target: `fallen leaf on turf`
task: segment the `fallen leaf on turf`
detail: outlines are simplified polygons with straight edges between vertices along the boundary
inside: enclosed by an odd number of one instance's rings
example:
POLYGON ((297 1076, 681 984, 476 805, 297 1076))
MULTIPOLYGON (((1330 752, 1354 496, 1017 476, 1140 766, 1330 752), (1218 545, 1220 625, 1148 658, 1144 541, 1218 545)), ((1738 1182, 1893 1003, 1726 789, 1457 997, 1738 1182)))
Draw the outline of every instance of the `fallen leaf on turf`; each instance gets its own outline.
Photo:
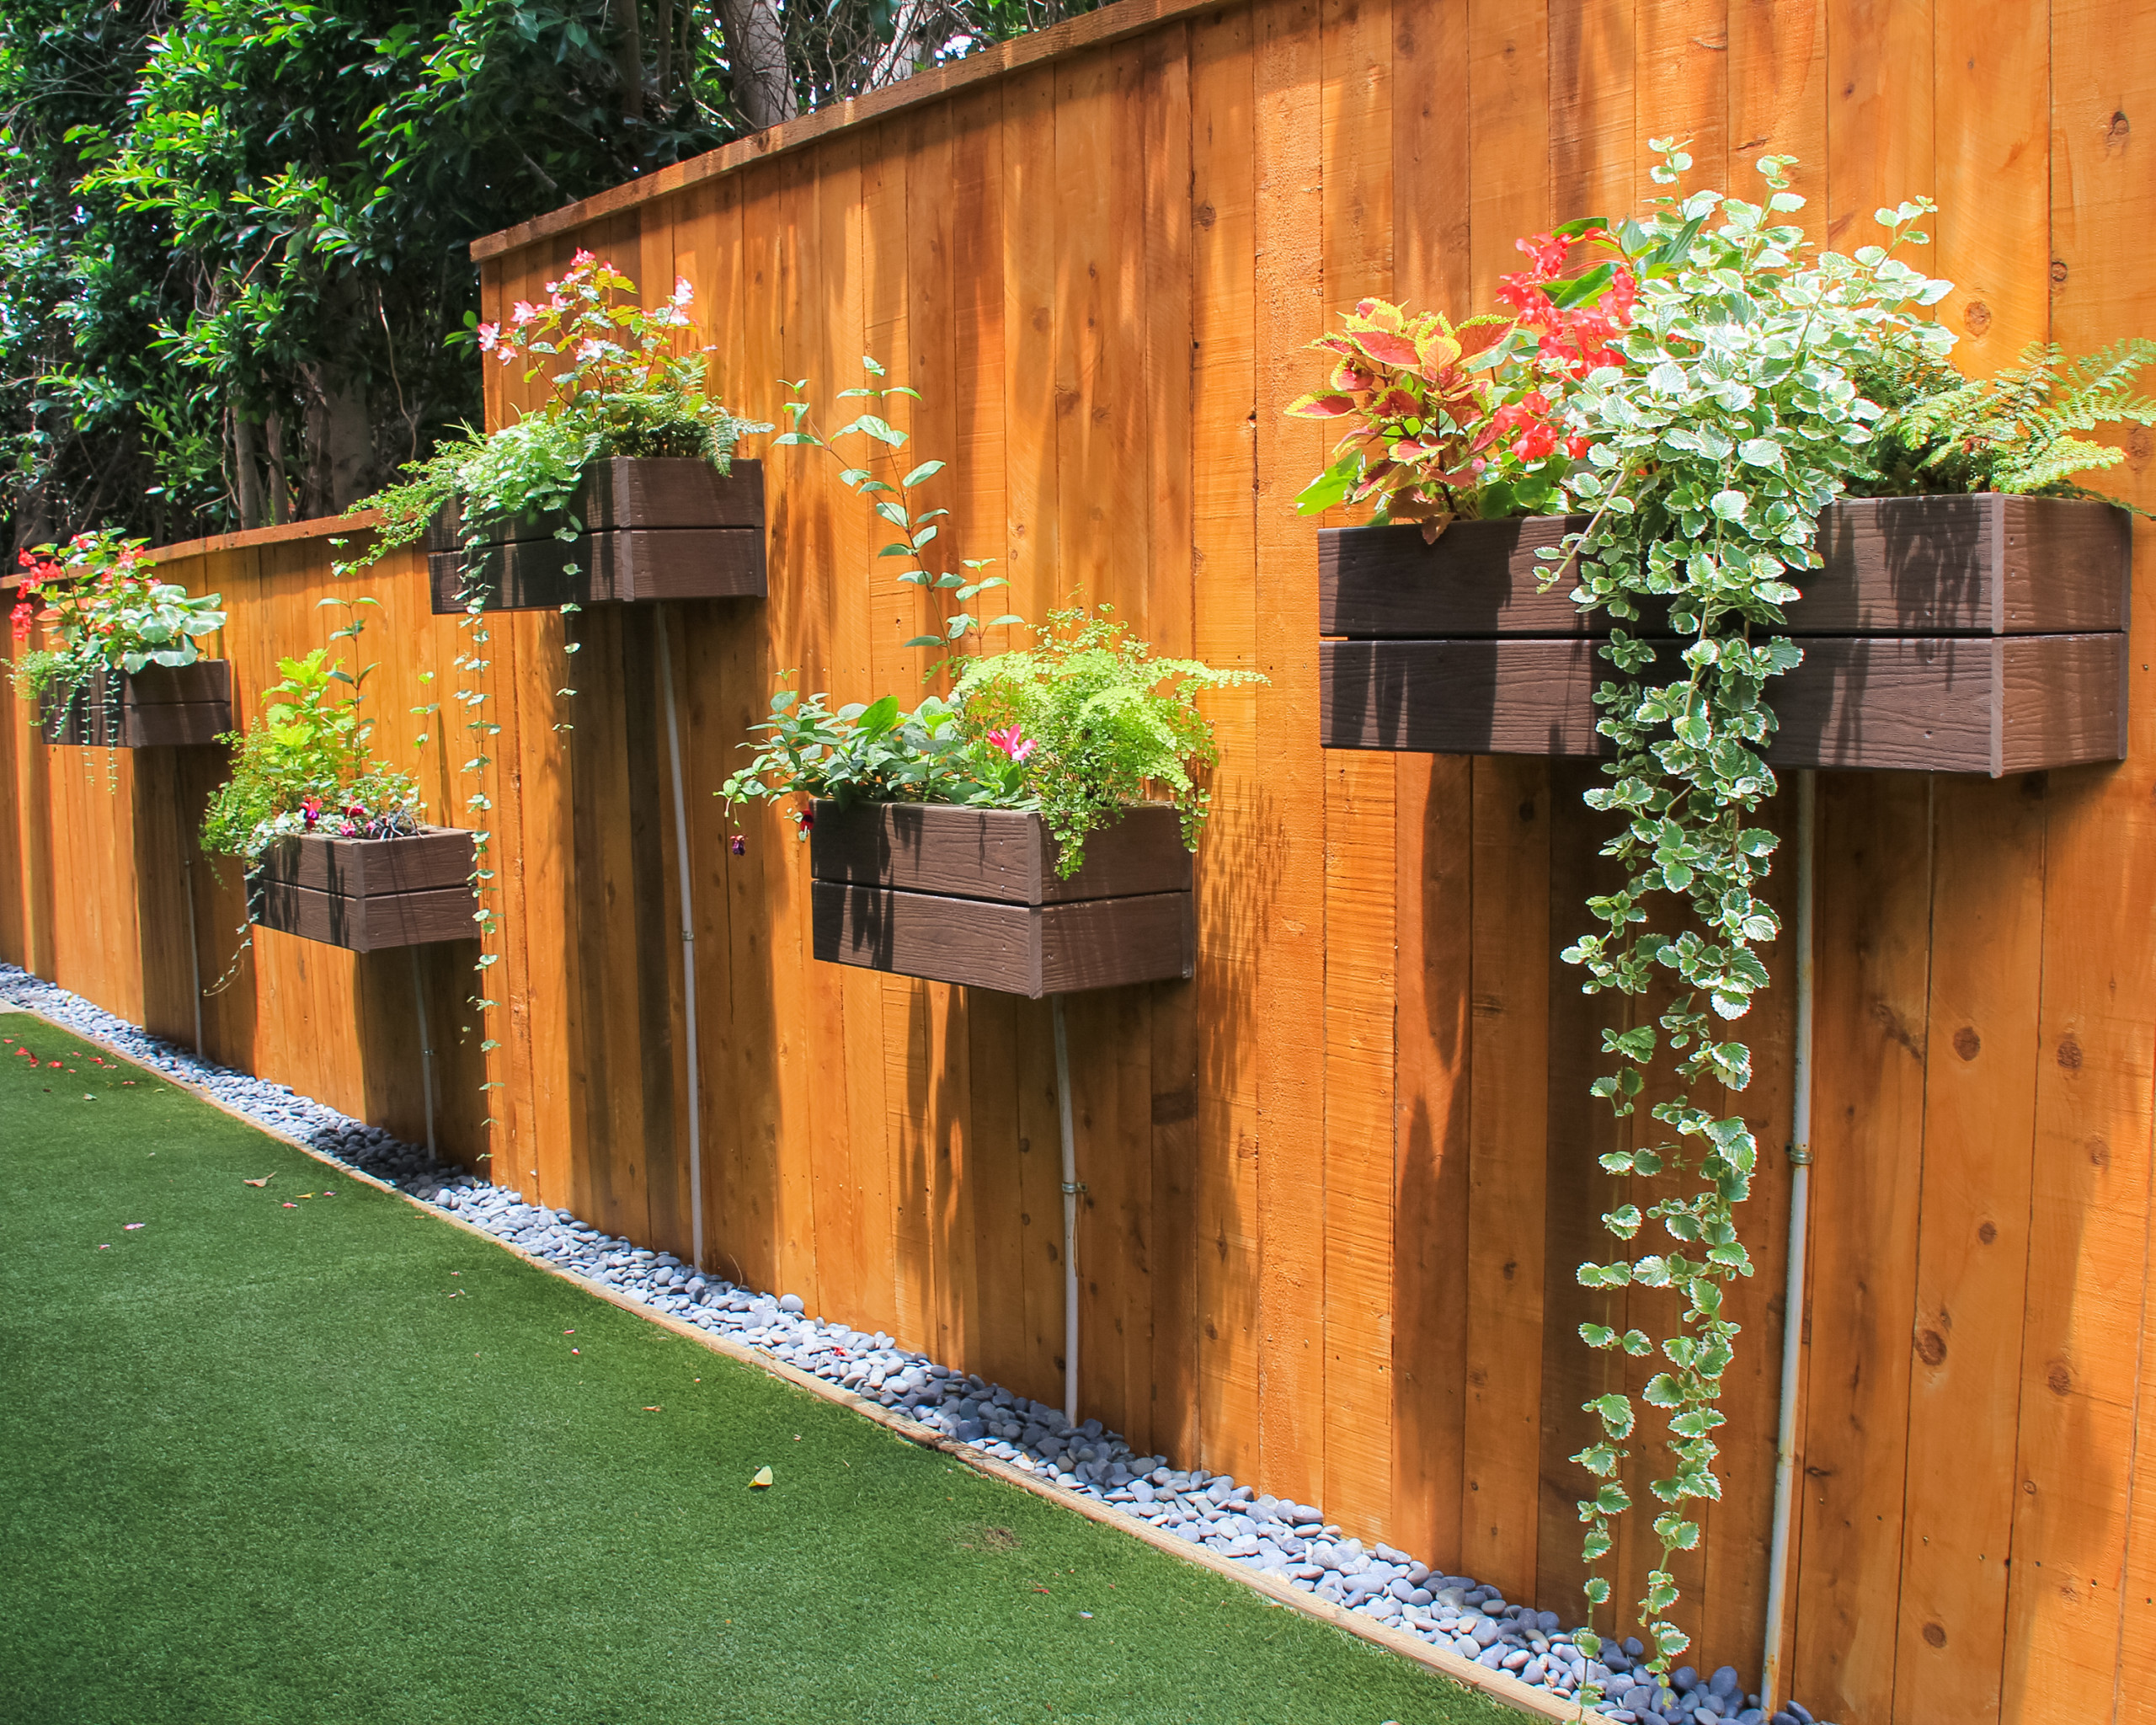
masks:
POLYGON ((768 1487, 774 1483, 773 1471, 767 1466, 759 1469, 750 1482, 750 1489, 760 1489, 768 1487))
POLYGON ((662 1406, 647 1406, 643 1407, 642 1411, 651 1412, 654 1413, 663 1411, 662 1406))
POLYGON ((99 1250, 109 1250, 109 1242, 100 1244, 98 1248, 99 1250))
POLYGON ((275 1178, 274 1173, 258 1179, 244 1179, 243 1183, 248 1186, 259 1188, 265 1187, 275 1178))

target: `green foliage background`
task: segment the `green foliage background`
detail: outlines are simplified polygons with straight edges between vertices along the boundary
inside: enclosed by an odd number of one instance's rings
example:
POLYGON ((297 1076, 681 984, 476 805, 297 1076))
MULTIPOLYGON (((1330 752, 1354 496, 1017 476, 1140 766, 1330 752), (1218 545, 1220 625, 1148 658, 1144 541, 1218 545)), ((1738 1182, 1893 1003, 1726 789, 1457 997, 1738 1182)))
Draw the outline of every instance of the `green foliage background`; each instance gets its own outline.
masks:
MULTIPOLYGON (((101 521, 157 542, 345 507, 479 413, 479 367, 464 345, 478 304, 472 238, 720 144, 745 130, 731 97, 724 32, 708 0, 12 0, 0 10, 0 511, 14 547, 59 537, 101 521)), ((803 109, 1077 11, 1091 0, 941 0, 926 10, 876 0, 779 3, 795 100, 803 109)))

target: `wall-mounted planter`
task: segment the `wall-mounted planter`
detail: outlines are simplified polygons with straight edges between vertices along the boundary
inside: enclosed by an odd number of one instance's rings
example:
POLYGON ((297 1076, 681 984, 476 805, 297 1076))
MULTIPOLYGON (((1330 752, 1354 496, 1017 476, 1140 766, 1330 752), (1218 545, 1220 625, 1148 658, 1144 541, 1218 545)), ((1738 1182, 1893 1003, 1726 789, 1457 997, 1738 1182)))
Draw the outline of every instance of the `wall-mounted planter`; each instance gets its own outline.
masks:
POLYGON ((203 745, 234 729, 229 662, 200 660, 182 667, 151 666, 135 675, 97 671, 88 683, 64 699, 49 697, 40 705, 40 719, 45 740, 56 745, 127 749, 203 745), (109 680, 118 677, 118 700, 114 700, 109 680))
MULTIPOLYGON (((579 494, 576 514, 584 530, 567 541, 556 537, 558 517, 522 517, 488 525, 472 579, 488 610, 555 609, 563 604, 638 603, 664 600, 766 596, 766 581, 763 473, 760 461, 736 460, 728 476, 696 459, 616 458, 593 463, 579 494)), ((437 615, 462 613, 467 576, 457 514, 446 508, 429 527, 428 543, 432 608, 437 615)))
POLYGON ((387 840, 350 839, 299 834, 277 841, 248 880, 250 918, 263 927, 360 952, 472 937, 475 934, 474 834, 459 830, 428 827, 412 836, 387 840))
MULTIPOLYGON (((1822 569, 1806 573, 1788 627, 1806 657, 1769 691, 1780 727, 1767 757, 1776 766, 1927 770, 2001 774, 2124 757, 2130 526, 2124 511, 2100 503, 1988 495, 1844 501, 1822 517, 1822 569)), ((1326 530, 1321 536, 1321 736, 1326 747, 1580 757, 1604 753, 1592 692, 1613 673, 1594 649, 1608 617, 1581 618, 1567 598, 1571 580, 1542 594, 1535 547, 1556 544, 1582 517, 1456 524, 1429 547, 1414 527, 1326 530)))
POLYGON ((1087 837, 1083 867, 1067 881, 1055 876, 1056 844, 1037 814, 935 804, 858 804, 848 809, 818 801, 811 836, 814 951, 817 959, 1033 996, 1191 976, 1195 956, 1192 855, 1182 846, 1177 814, 1165 805, 1134 808, 1115 824, 1087 837))

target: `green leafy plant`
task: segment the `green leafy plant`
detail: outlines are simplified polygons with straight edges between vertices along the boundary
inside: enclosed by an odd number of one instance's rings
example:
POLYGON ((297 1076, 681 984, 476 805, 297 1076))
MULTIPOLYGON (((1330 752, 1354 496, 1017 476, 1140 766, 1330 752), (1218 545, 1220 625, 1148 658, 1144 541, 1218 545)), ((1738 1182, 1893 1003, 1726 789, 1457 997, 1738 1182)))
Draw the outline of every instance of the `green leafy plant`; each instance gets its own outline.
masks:
POLYGON ((967 729, 1013 760, 1022 774, 1004 793, 1011 805, 1037 809, 1060 845, 1059 871, 1067 877, 1081 865, 1085 836, 1115 819, 1125 805, 1145 800, 1166 801, 1178 809, 1186 845, 1194 847, 1209 811, 1210 793, 1198 775, 1218 760, 1212 725, 1195 703, 1203 692, 1265 681, 1256 672, 1218 670, 1197 660, 1156 657, 1103 606, 1097 615, 1079 607, 1052 611, 1033 648, 969 659, 956 678, 951 697, 967 729))
POLYGON ((1883 344, 1853 377, 1865 395, 1885 409, 1869 454, 1869 472, 1853 474, 1848 489, 1855 495, 1991 491, 2118 501, 2080 485, 2074 475, 2114 467, 2127 458, 2125 450, 2082 435, 2109 425, 2156 425, 2156 398, 2137 392, 2141 375, 2156 363, 2156 341, 2130 338, 2092 355, 2069 360, 2057 344, 2037 344, 2023 350, 2017 364, 1987 378, 1967 380, 1955 371, 1934 344, 1897 340, 1883 344))
MULTIPOLYGON (((220 595, 190 595, 182 585, 157 580, 139 541, 127 540, 109 527, 77 535, 64 546, 44 545, 18 554, 23 573, 11 618, 14 640, 27 649, 13 662, 17 693, 26 699, 67 699, 83 689, 100 671, 130 676, 153 665, 185 666, 200 657, 200 643, 223 628, 220 595), (28 647, 40 626, 46 629, 49 646, 28 647)), ((116 675, 107 682, 107 699, 117 704, 119 691, 116 675)))
MULTIPOLYGON (((410 775, 374 759, 371 745, 375 721, 362 713, 363 686, 373 666, 351 670, 326 647, 278 662, 282 681, 262 694, 262 713, 245 731, 220 739, 236 750, 232 778, 211 798, 201 830, 205 851, 240 857, 250 868, 280 840, 305 834, 387 839, 417 832, 422 812, 418 787, 410 775)), ((361 631, 361 611, 378 601, 321 601, 345 608, 347 622, 331 638, 356 641, 361 631)))
MULTIPOLYGON (((899 579, 953 606, 937 617, 935 633, 914 636, 905 644, 947 651, 925 674, 951 678, 947 696, 930 696, 909 712, 894 697, 833 708, 826 694, 800 695, 786 673, 746 765, 718 793, 732 805, 791 798, 829 798, 845 807, 862 801, 934 802, 1038 811, 1059 843, 1058 869, 1066 878, 1082 866, 1085 839, 1135 801, 1165 800, 1180 810, 1186 841, 1194 847, 1210 798, 1198 776, 1216 759, 1211 727, 1194 703, 1203 691, 1264 680, 1256 673, 1218 670, 1193 660, 1157 659, 1103 607, 1097 616, 1078 606, 1052 612, 1033 648, 990 654, 979 650, 986 629, 1027 626, 1016 613, 979 620, 967 607, 981 594, 1008 585, 984 573, 990 559, 948 559, 929 550, 940 541, 949 511, 925 505, 916 490, 946 469, 940 459, 900 467, 910 435, 890 421, 891 403, 921 399, 915 389, 888 382, 885 367, 864 357, 867 382, 835 398, 868 404, 828 435, 810 419, 804 382, 788 383, 790 429, 774 443, 823 449, 840 465, 839 478, 900 535, 876 554, 903 562, 899 579), (852 439, 857 456, 835 446, 852 439)), ((808 836, 814 811, 796 812, 800 836, 808 836)))
MULTIPOLYGON (((864 408, 846 424, 825 435, 809 417, 810 404, 803 396, 807 380, 786 384, 793 398, 783 404, 790 428, 773 439, 774 446, 798 446, 823 449, 839 465, 841 483, 869 500, 878 518, 902 536, 878 550, 878 558, 899 558, 908 565, 897 579, 965 606, 982 593, 1008 585, 1005 578, 982 574, 995 559, 959 559, 963 574, 951 569, 932 569, 927 548, 941 537, 947 509, 915 507, 915 489, 944 470, 947 464, 938 458, 920 462, 901 475, 897 457, 910 438, 885 416, 893 399, 920 401, 920 393, 906 386, 882 384, 887 369, 871 357, 862 357, 866 383, 838 393, 836 401, 873 403, 876 412, 864 408), (841 439, 858 439, 857 456, 835 447, 841 439), (890 477, 877 473, 879 460, 890 477)), ((987 628, 1023 624, 1023 618, 1008 612, 982 622, 961 607, 940 619, 937 633, 914 637, 904 644, 910 647, 955 645, 987 628)))
MULTIPOLYGON (((1217 670, 1194 660, 1156 658, 1119 622, 1077 606, 1049 613, 1049 626, 1034 648, 963 659, 948 700, 932 697, 905 713, 894 697, 830 711, 826 697, 778 690, 751 764, 730 777, 720 793, 732 804, 792 797, 829 798, 844 807, 862 801, 937 802, 1039 812, 1059 843, 1058 873, 1067 878, 1082 867, 1086 839, 1139 801, 1167 801, 1179 810, 1186 843, 1194 848, 1209 809, 1209 793, 1198 776, 1218 758, 1211 726, 1194 702, 1203 691, 1264 680, 1257 673, 1217 670)), ((814 822, 805 809, 796 815, 804 838, 814 822)))
POLYGON ((408 477, 366 501, 384 516, 361 564, 419 539, 446 505, 460 508, 468 563, 487 525, 510 517, 558 517, 558 537, 574 539, 583 529, 574 511, 576 492, 590 462, 611 457, 702 458, 724 473, 739 437, 771 427, 736 417, 703 393, 707 348, 676 350, 694 338, 691 286, 682 278, 666 302, 649 310, 635 302, 636 283, 587 251, 579 250, 568 270, 538 302, 517 302, 507 323, 478 326, 478 344, 506 366, 523 362, 525 382, 549 379, 550 398, 505 427, 486 435, 467 431, 403 470, 408 477))
MULTIPOLYGON (((1017 790, 1020 766, 966 729, 955 707, 931 696, 910 712, 902 710, 895 696, 830 709, 827 697, 782 687, 772 696, 771 718, 752 729, 764 735, 750 765, 730 777, 720 793, 731 804, 796 796, 833 800, 844 808, 862 802, 937 802, 993 806, 1017 790)), ((812 822, 804 809, 797 814, 804 837, 812 822)))

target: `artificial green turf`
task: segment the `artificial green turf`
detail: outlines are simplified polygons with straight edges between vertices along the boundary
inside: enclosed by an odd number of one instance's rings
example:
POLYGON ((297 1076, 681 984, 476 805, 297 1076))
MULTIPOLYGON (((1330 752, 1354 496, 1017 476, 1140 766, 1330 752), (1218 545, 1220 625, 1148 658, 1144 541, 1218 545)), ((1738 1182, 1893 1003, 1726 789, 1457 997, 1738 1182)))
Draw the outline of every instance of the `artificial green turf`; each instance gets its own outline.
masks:
POLYGON ((30 1725, 429 1722, 845 1722, 1073 1721, 1495 1722, 1518 1717, 1385 1653, 996 1481, 621 1310, 324 1165, 26 1015, 0 1017, 0 1719, 30 1725))

